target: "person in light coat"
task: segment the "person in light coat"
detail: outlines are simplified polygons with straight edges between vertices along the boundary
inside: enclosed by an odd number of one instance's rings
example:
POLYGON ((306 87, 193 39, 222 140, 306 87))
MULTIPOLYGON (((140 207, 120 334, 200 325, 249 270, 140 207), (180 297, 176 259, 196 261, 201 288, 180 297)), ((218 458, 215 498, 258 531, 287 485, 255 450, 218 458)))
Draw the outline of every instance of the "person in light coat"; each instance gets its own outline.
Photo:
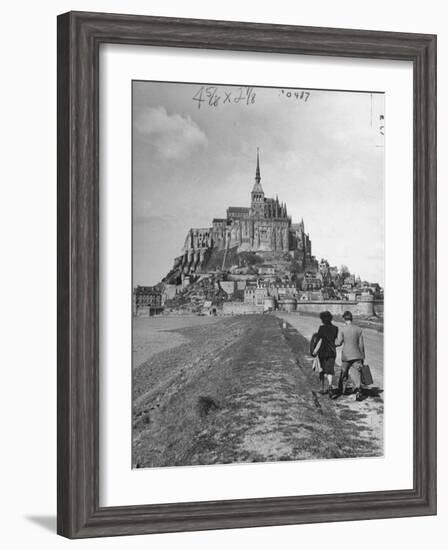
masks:
POLYGON ((342 362, 340 380, 340 389, 341 393, 346 393, 347 385, 350 375, 355 383, 355 394, 358 401, 362 400, 362 392, 361 371, 365 357, 365 349, 362 329, 358 326, 353 324, 353 317, 351 311, 345 311, 343 317, 345 324, 339 329, 336 341, 336 346, 342 346, 342 362))

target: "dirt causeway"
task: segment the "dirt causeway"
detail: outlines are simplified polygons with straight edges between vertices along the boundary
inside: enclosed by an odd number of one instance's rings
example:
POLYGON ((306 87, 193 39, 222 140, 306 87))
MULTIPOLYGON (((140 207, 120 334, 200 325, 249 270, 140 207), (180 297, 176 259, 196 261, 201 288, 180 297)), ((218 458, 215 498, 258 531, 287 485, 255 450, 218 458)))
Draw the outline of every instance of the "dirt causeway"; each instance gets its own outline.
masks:
POLYGON ((308 355, 308 340, 290 323, 271 314, 214 318, 167 318, 160 321, 136 319, 134 326, 133 413, 133 467, 152 467, 223 463, 382 456, 382 396, 355 403, 353 396, 342 396, 334 402, 318 393, 319 385, 317 377, 311 370, 311 360, 308 355))

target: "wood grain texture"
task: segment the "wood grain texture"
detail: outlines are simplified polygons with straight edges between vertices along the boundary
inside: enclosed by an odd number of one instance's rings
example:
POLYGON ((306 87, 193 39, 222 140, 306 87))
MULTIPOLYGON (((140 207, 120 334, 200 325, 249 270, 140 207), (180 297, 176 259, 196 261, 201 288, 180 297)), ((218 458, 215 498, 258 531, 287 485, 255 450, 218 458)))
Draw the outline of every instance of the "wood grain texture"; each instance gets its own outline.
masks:
POLYGON ((425 515, 436 514, 436 36, 429 35, 320 28, 108 14, 71 12, 58 17, 58 528, 58 534, 71 538, 230 528, 425 515), (99 507, 99 417, 98 358, 99 310, 98 296, 99 276, 99 187, 98 124, 99 48, 101 43, 112 43, 319 55, 408 60, 413 62, 414 78, 414 488, 407 490, 139 506, 99 507))

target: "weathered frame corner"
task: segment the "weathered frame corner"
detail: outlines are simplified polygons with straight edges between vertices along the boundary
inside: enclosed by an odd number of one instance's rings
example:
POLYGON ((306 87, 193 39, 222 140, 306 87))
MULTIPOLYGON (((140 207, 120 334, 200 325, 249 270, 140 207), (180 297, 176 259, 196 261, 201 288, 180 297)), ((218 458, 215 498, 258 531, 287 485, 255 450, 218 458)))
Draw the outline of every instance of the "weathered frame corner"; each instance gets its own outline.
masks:
POLYGON ((436 36, 429 35, 232 22, 76 12, 58 16, 58 275, 58 533, 69 538, 75 538, 231 528, 426 515, 436 514, 436 36), (99 177, 98 137, 99 133, 99 48, 102 43, 110 43, 317 55, 406 60, 413 62, 414 83, 414 390, 414 489, 365 493, 303 496, 139 506, 99 507, 98 399, 99 269, 99 177))

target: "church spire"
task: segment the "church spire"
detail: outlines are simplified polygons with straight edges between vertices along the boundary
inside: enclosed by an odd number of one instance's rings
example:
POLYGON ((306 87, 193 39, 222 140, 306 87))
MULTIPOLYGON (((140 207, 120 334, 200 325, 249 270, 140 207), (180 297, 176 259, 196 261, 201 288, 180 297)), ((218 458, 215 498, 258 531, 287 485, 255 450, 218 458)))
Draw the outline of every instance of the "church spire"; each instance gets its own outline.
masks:
POLYGON ((255 179, 256 183, 260 184, 261 178, 260 174, 259 157, 259 149, 257 146, 257 159, 256 172, 255 179))
POLYGON ((260 182, 261 182, 260 168, 259 161, 259 148, 257 148, 257 161, 256 166, 255 181, 252 193, 256 192, 257 193, 262 193, 264 197, 264 195, 263 190, 260 182))
POLYGON ((264 217, 266 212, 265 203, 264 192, 260 182, 261 181, 259 161, 259 150, 257 147, 257 162, 256 167, 255 182, 251 194, 251 209, 253 214, 259 216, 264 217))

